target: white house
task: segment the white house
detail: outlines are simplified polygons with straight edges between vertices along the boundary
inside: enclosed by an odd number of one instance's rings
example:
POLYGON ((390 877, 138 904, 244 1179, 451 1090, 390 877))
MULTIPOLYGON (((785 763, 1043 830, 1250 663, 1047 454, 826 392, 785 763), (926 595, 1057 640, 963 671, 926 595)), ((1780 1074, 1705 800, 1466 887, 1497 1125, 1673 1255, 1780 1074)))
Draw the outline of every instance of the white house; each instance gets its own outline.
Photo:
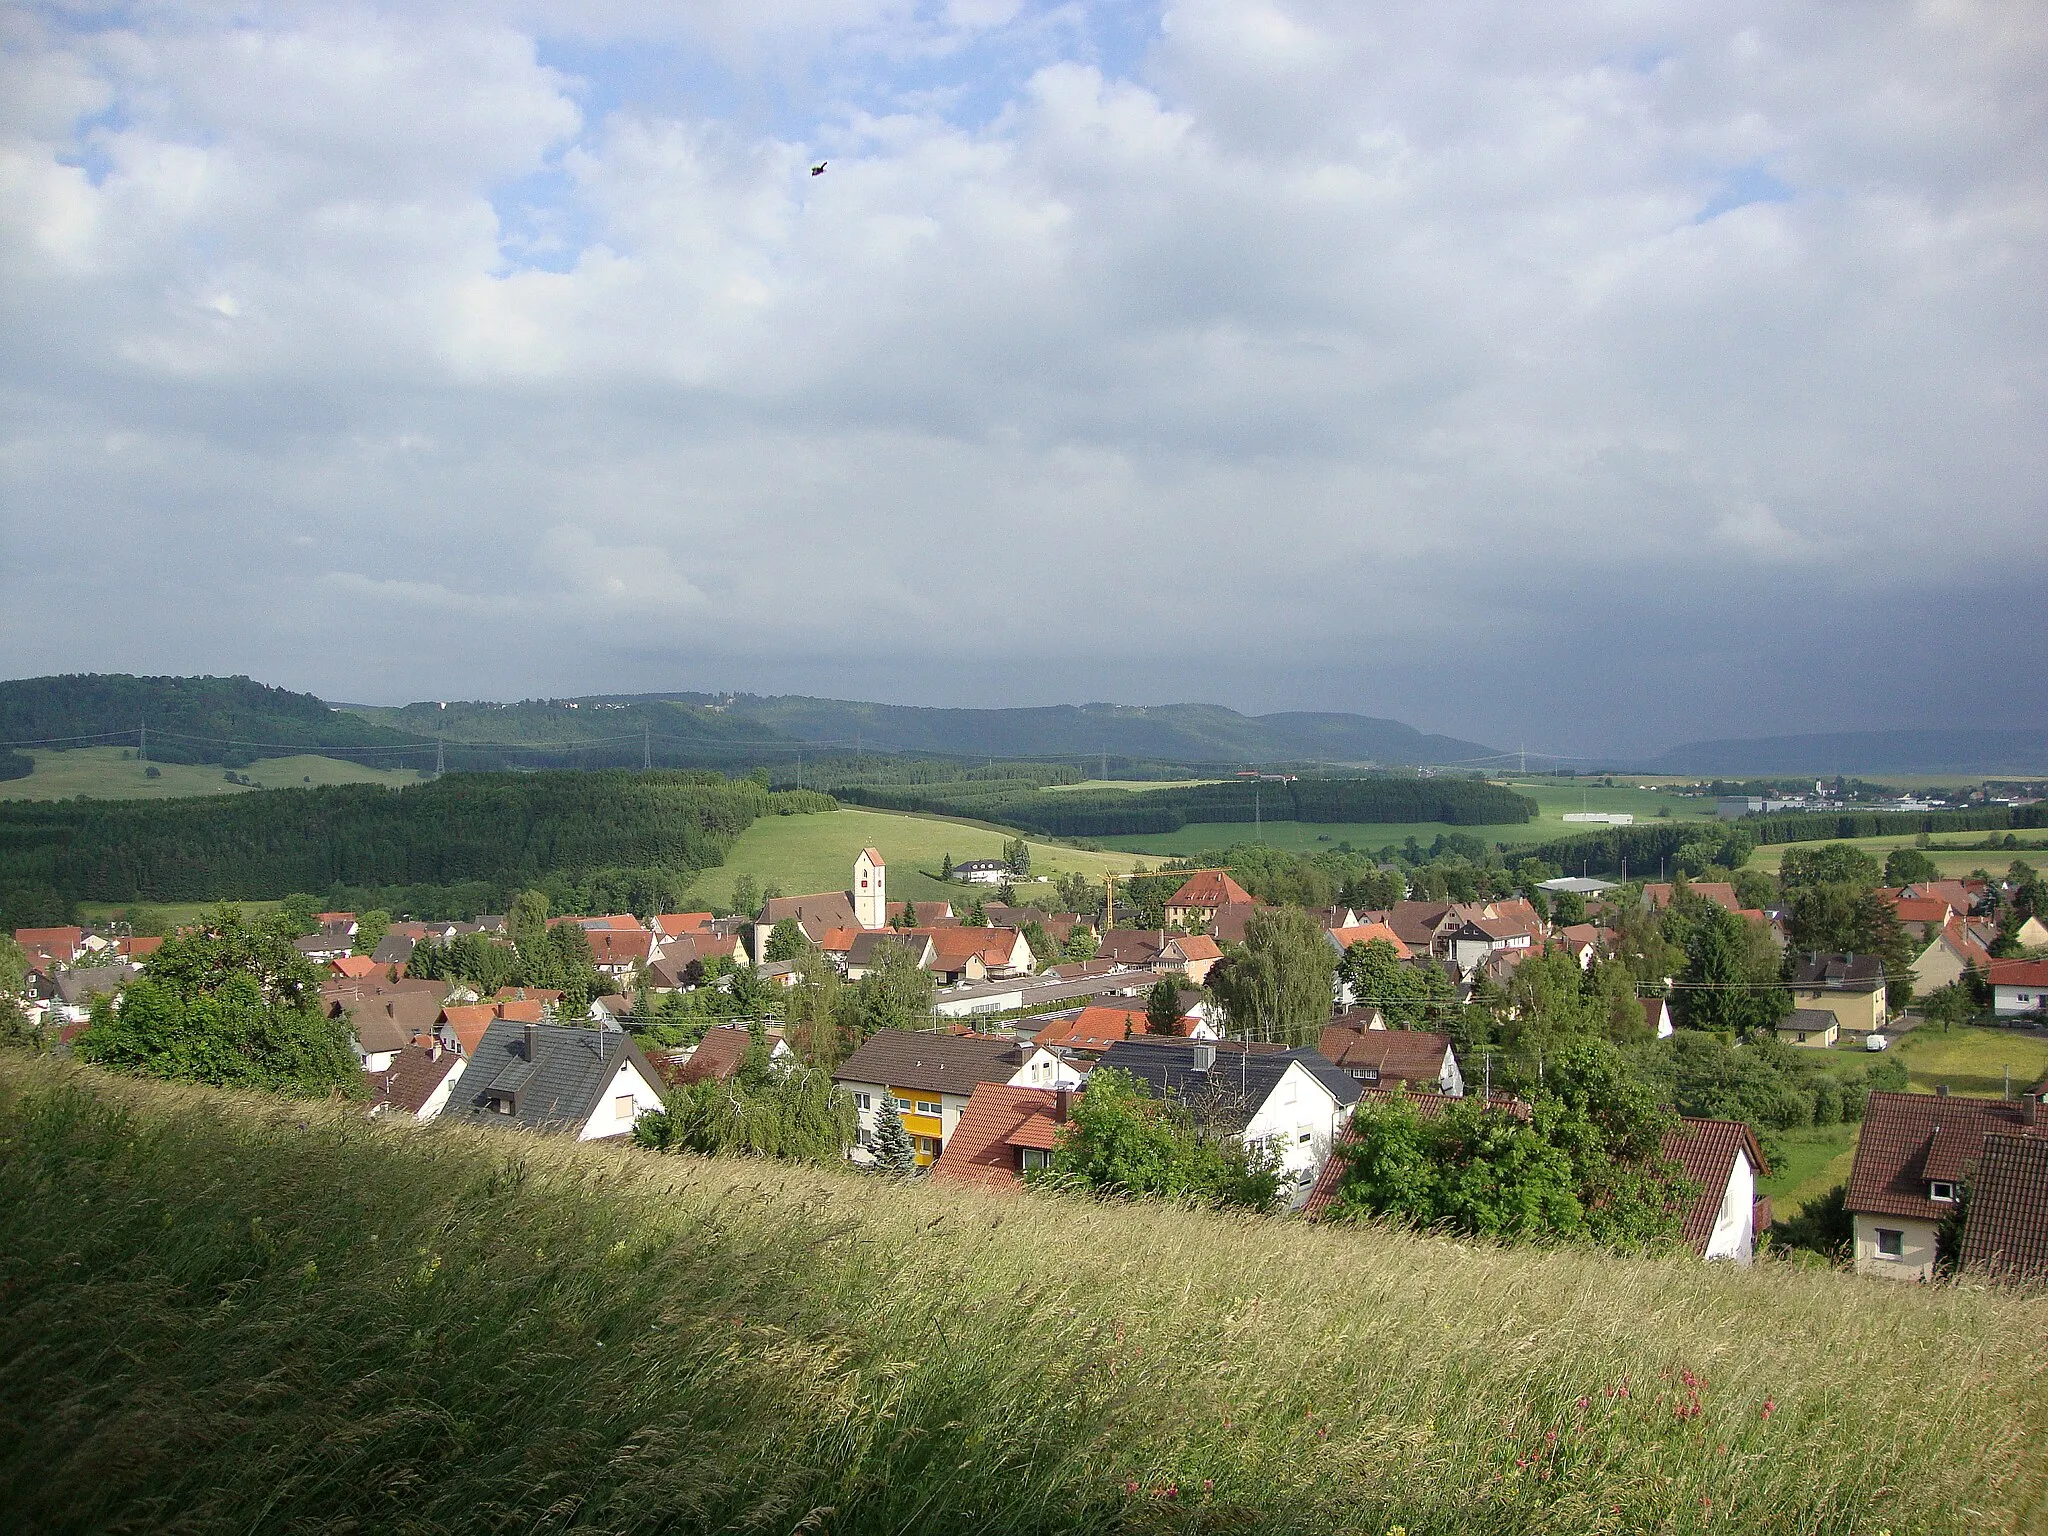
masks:
POLYGON ((1701 1192, 1682 1217, 1682 1236, 1704 1260, 1729 1259, 1744 1266, 1752 1262, 1757 1226, 1768 1223, 1767 1203, 1760 1206, 1756 1189, 1758 1177, 1767 1170, 1753 1131, 1741 1123, 1688 1117, 1663 1137, 1663 1155, 1678 1163, 1701 1192))
POLYGON ((1994 998, 1994 1016, 2005 1018, 2048 1012, 2048 960, 1993 960, 1989 969, 1994 998))
POLYGON ((631 1037, 603 1028, 500 1020, 487 1027, 442 1116, 461 1123, 506 1125, 594 1140, 629 1134, 638 1116, 664 1108, 657 1075, 631 1037))
POLYGON ((1013 872, 1007 863, 999 860, 982 859, 955 864, 952 869, 952 879, 968 883, 990 885, 999 885, 1013 878, 1013 872))
POLYGON ((1218 1043, 1155 1035, 1118 1042, 1104 1054, 1095 1069, 1117 1068, 1145 1080, 1155 1096, 1180 1100, 1201 1122, 1246 1144, 1263 1144, 1278 1154, 1283 1196, 1298 1209, 1306 1200, 1361 1090, 1358 1084, 1315 1051, 1304 1049, 1257 1054, 1218 1043))

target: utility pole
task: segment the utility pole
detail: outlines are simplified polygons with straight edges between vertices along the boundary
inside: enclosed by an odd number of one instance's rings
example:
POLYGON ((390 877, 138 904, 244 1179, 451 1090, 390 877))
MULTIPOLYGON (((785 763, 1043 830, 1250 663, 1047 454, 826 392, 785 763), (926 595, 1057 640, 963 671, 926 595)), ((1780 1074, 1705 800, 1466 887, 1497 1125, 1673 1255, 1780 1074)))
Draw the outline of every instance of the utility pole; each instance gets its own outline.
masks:
POLYGON ((436 754, 435 773, 436 779, 445 773, 445 756, 443 739, 437 734, 436 739, 436 754))
POLYGON ((801 753, 799 750, 796 755, 796 789, 802 790, 802 760, 801 753))
POLYGON ((1527 758, 1525 741, 1520 744, 1519 750, 1520 760, 1520 772, 1522 776, 1526 776, 1527 770, 1526 762, 1527 758))
POLYGON ((651 726, 643 720, 643 771, 651 770, 651 726))
POLYGON ((147 734, 146 717, 143 717, 140 724, 140 735, 139 760, 147 762, 147 734))
POLYGON ((1101 771, 1100 776, 1102 780, 1107 781, 1107 761, 1106 744, 1102 750, 1101 759, 1101 771))

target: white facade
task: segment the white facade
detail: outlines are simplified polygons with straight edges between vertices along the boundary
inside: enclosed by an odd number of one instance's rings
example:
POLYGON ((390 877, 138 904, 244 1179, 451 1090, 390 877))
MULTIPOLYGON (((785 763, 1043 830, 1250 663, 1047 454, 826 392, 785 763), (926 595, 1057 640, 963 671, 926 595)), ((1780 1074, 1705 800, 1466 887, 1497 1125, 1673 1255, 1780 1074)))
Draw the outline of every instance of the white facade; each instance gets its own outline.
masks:
POLYGON ((578 1140, 602 1139, 628 1134, 639 1116, 665 1107, 660 1093, 638 1070, 631 1059, 622 1055, 588 1120, 579 1133, 578 1140))
POLYGON ((1745 1151, 1739 1149, 1704 1253, 1705 1259, 1732 1258, 1739 1264, 1748 1265, 1752 1260, 1754 1247, 1755 1171, 1745 1151))
POLYGON ((888 926, 888 919, 884 862, 878 850, 868 847, 856 858, 853 871, 852 901, 856 921, 862 929, 877 930, 888 926))
POLYGON ((1282 1194, 1291 1208, 1298 1208, 1305 1202, 1333 1146, 1346 1112, 1331 1092, 1300 1062, 1296 1060, 1268 1095, 1241 1135, 1247 1145, 1262 1141, 1279 1153, 1282 1194))
POLYGON ((1044 1088, 1080 1088, 1085 1082, 1085 1076, 1068 1061, 1048 1049, 1041 1048, 1032 1052, 1009 1082, 1008 1086, 1028 1086, 1044 1088))
POLYGON ((2037 983, 2008 984, 2000 983, 1994 986, 1994 1016, 1999 1017, 2012 1017, 2040 1012, 2048 1008, 2048 986, 2037 983))

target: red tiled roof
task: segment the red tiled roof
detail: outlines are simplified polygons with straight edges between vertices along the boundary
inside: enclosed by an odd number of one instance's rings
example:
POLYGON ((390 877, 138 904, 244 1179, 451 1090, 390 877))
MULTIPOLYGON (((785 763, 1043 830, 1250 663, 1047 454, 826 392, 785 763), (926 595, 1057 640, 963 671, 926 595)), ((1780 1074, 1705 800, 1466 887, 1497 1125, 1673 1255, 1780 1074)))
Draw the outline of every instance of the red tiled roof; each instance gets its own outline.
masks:
POLYGON ((1437 1084, 1451 1043, 1448 1036, 1424 1031, 1369 1028, 1366 1019, 1378 1010, 1367 1009, 1344 1015, 1323 1028, 1318 1045, 1321 1054, 1346 1073, 1377 1073, 1377 1080, 1437 1084))
POLYGON ((1930 1180, 1965 1180, 1980 1157, 1985 1137, 1993 1133, 2043 1136, 2048 1130, 2026 1100, 2016 1103, 1959 1096, 1878 1092, 1870 1093, 1849 1182, 1847 1208, 1854 1212, 1938 1221, 1954 1207, 1928 1198, 1930 1180))
POLYGON ((984 1083, 977 1085, 932 1170, 932 1179, 996 1189, 1015 1187, 1017 1181, 1015 1147, 1052 1148, 1061 1094, 1057 1090, 984 1083))
POLYGON ((1945 924, 1952 914, 1952 909, 1947 902, 1936 898, 1897 898, 1892 903, 1894 912, 1901 923, 1945 924))
POLYGON ((628 930, 608 929, 586 930, 586 936, 591 949, 594 963, 598 965, 645 964, 650 954, 655 935, 647 930, 635 928, 628 930))
POLYGON ((130 936, 115 939, 116 952, 132 960, 144 958, 156 952, 166 942, 162 936, 130 936))
POLYGON ((1664 1135, 1661 1150, 1664 1156, 1678 1163, 1688 1179, 1700 1186, 1700 1192, 1682 1216, 1682 1236, 1695 1252, 1704 1256, 1734 1168, 1737 1152, 1745 1152, 1758 1179, 1769 1172, 1753 1132, 1744 1123, 1687 1117, 1664 1135))
POLYGON ((1017 946, 1018 936, 1014 930, 944 925, 935 927, 911 929, 908 933, 929 938, 932 942, 938 968, 950 971, 962 968, 971 957, 979 957, 985 965, 996 966, 1009 964, 1017 946))
POLYGON ((328 967, 335 975, 353 979, 364 978, 375 974, 378 969, 376 962, 368 956, 346 955, 328 962, 328 967))
MULTIPOLYGON (((1731 882, 1715 882, 1701 881, 1691 883, 1689 889, 1693 895, 1718 905, 1731 912, 1740 912, 1741 906, 1731 882)), ((1669 903, 1675 889, 1675 883, 1653 882, 1643 886, 1645 896, 1654 907, 1661 908, 1669 903)))
POLYGON ((654 920, 655 930, 665 936, 672 937, 701 930, 712 921, 713 913, 705 912, 658 914, 654 920))
POLYGON ((1376 940, 1392 944, 1399 960, 1411 959, 1413 953, 1405 941, 1386 922, 1370 922, 1353 926, 1328 930, 1340 948, 1347 949, 1354 944, 1370 943, 1376 940))
POLYGON ((1215 940, 1205 935, 1187 935, 1172 941, 1186 961, 1195 961, 1220 958, 1222 951, 1215 940))
POLYGON ((708 1079, 724 1081, 736 1071, 744 1058, 749 1045, 749 1032, 746 1027, 737 1025, 720 1025, 709 1030, 686 1062, 669 1066, 660 1058, 653 1059, 657 1070, 671 1084, 680 1086, 708 1079))
POLYGON ((1988 960, 1988 979, 1995 986, 2048 988, 2048 960, 2015 959, 1988 960))
POLYGON ((1192 873, 1165 903, 1166 908, 1197 908, 1211 910, 1228 905, 1249 904, 1254 898, 1223 870, 1204 870, 1192 873))
POLYGON ((1147 1034, 1147 1015, 1144 1007, 1128 1008, 1097 1004, 1084 1007, 1072 1018, 1056 1020, 1042 1028, 1034 1038, 1034 1044, 1080 1051, 1100 1052, 1125 1039, 1147 1034))
POLYGON ((489 1004, 451 1006, 441 1010, 441 1020, 455 1036, 459 1047, 466 1057, 474 1055, 488 1027, 498 1019, 495 1008, 489 1004))

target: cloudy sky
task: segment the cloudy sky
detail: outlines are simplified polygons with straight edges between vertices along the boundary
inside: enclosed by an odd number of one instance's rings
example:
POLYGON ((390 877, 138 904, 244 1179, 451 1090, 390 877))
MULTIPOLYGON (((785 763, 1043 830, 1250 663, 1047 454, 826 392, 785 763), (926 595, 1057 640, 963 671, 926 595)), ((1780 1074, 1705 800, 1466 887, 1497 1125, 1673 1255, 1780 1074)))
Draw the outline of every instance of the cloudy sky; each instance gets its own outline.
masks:
POLYGON ((1211 700, 1247 710, 1335 707, 1557 753, 1654 747, 1704 735, 2048 720, 2048 10, 2034 1, 1170 0, 1164 5, 885 0, 115 4, 0 7, 0 431, 4 431, 4 670, 234 671, 352 701, 721 687, 950 704, 1211 700))

